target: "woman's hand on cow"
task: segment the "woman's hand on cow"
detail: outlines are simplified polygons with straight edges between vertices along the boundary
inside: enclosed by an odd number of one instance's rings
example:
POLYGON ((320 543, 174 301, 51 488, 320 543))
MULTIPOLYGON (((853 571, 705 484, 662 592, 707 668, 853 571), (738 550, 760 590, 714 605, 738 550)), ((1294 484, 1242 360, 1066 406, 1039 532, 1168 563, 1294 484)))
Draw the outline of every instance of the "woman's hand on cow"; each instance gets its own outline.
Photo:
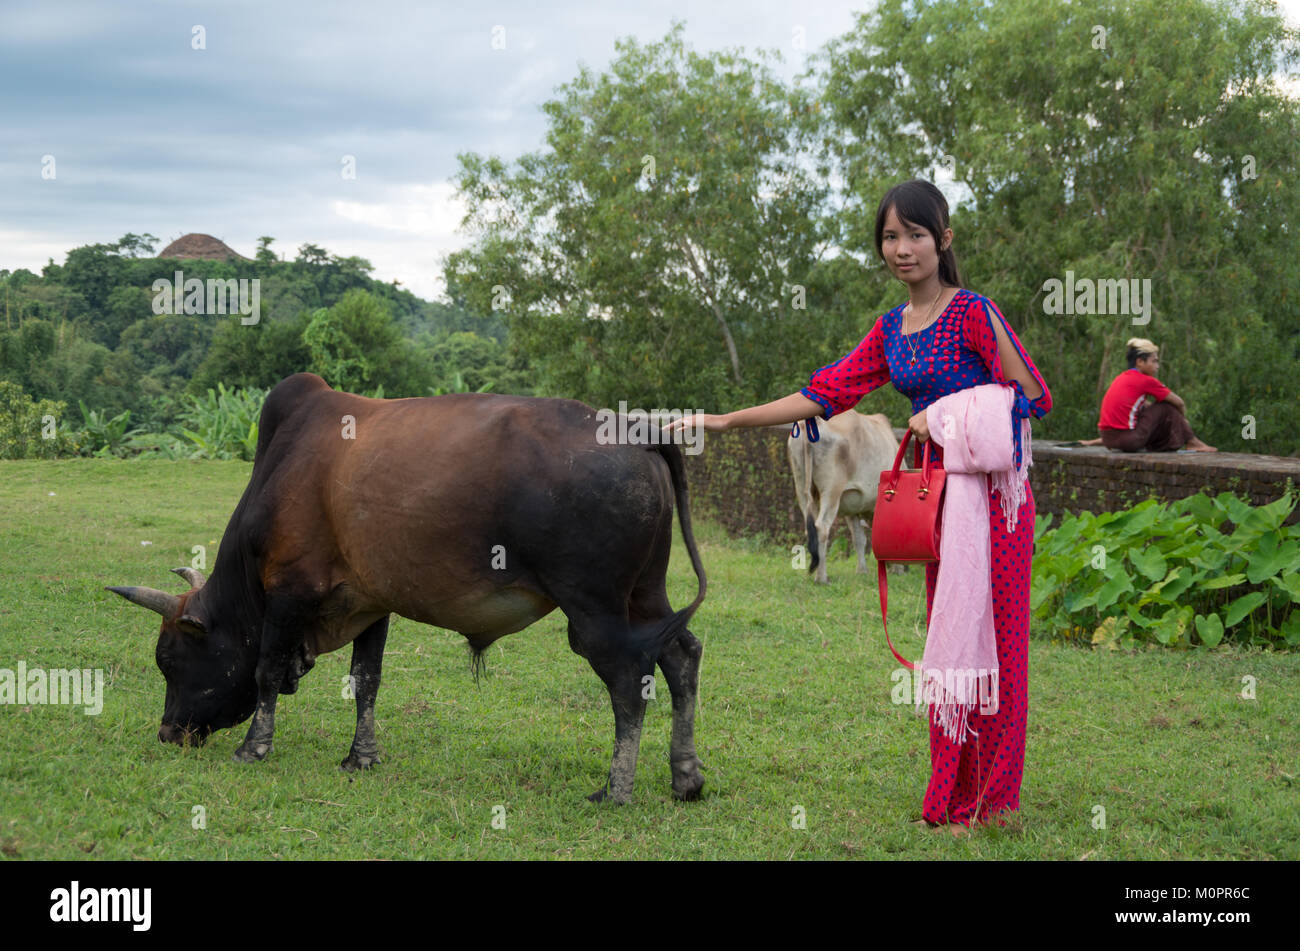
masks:
POLYGON ((922 442, 928 441, 930 435, 928 427, 927 416, 927 412, 924 408, 923 410, 909 418, 908 427, 917 437, 922 442))
POLYGON ((707 431, 724 431, 730 428, 729 414, 690 414, 671 421, 662 427, 663 432, 670 433, 687 429, 697 430, 701 428, 707 431))

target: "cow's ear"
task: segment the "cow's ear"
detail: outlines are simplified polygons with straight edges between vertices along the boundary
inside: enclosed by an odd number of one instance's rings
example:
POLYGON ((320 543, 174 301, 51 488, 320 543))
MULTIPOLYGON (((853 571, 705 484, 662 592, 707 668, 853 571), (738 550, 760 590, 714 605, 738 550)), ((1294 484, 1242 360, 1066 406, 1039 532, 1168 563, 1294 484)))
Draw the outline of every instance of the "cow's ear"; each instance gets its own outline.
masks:
POLYGON ((179 617, 176 622, 177 626, 185 633, 197 636, 206 635, 208 632, 205 623, 199 618, 190 614, 184 614, 179 617))

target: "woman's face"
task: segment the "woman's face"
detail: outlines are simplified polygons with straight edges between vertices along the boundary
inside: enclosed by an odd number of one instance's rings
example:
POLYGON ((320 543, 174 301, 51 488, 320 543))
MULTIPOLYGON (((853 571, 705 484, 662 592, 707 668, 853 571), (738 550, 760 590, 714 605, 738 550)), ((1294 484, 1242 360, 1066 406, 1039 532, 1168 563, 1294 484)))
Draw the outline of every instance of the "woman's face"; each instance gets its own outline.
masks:
MULTIPOLYGON (((902 221, 892 206, 887 213, 882 235, 881 252, 885 261, 895 276, 910 285, 926 281, 938 271, 938 253, 933 236, 923 226, 902 221)), ((945 233, 945 238, 950 241, 950 233, 945 233)))

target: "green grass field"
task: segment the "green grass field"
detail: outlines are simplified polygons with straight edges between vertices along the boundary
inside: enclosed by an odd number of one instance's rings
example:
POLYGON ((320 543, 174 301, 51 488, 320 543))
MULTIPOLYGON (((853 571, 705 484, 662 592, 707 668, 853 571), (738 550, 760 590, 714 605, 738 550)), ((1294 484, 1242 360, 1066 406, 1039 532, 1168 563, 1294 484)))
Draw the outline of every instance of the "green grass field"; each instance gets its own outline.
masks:
MULTIPOLYGON (((731 540, 705 521, 695 525, 711 589, 691 628, 705 644, 696 732, 707 787, 699 803, 673 801, 667 760, 671 709, 662 675, 647 714, 633 804, 622 807, 585 801, 605 779, 614 735, 608 694, 586 662, 570 652, 559 611, 489 649, 487 679, 475 685, 461 636, 394 617, 376 712, 383 764, 360 776, 338 770, 355 726, 353 702, 342 697, 351 649, 323 656, 295 695, 280 697, 274 752, 260 765, 230 761, 248 724, 216 733, 203 748, 183 749, 156 741, 165 684, 153 660, 159 618, 103 590, 105 585, 140 584, 181 592, 184 584, 167 570, 190 562, 192 545, 207 545, 208 565, 252 467, 247 463, 72 460, 0 464, 0 668, 102 668, 106 674, 102 714, 56 705, 0 706, 0 855, 10 859, 153 858, 691 858, 1300 859, 1300 724, 1300 657, 1238 650, 1098 652, 1031 640, 1029 735, 1020 824, 957 839, 915 827, 930 766, 925 722, 890 700, 894 663, 881 635, 873 575, 855 575, 838 530, 828 589, 791 567, 789 548, 731 540), (1241 698, 1244 677, 1254 678, 1255 700, 1241 698), (798 806, 807 827, 791 827, 798 806)), ((921 573, 891 578, 891 627, 904 654, 920 656, 921 573)), ((679 536, 671 568, 670 597, 679 606, 694 597, 695 582, 679 536)))

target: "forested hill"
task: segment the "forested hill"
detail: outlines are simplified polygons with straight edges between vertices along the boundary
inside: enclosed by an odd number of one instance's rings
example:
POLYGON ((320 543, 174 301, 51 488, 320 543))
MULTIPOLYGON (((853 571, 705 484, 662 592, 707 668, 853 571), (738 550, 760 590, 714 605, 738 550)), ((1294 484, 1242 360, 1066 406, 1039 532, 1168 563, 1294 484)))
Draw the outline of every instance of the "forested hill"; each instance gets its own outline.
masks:
POLYGON ((425 301, 397 285, 372 279, 372 265, 360 257, 340 257, 312 244, 301 245, 294 260, 281 260, 271 248, 273 238, 262 238, 254 258, 207 259, 153 256, 159 240, 150 235, 128 234, 115 243, 86 245, 69 251, 63 264, 49 263, 41 272, 0 270, 0 379, 18 383, 32 398, 62 401, 75 411, 79 400, 110 415, 129 409, 137 420, 153 420, 171 398, 217 385, 267 387, 290 373, 310 369, 327 375, 336 386, 365 392, 381 387, 386 396, 408 396, 455 389, 528 392, 523 365, 511 365, 506 350, 506 325, 497 315, 479 317, 458 304, 425 301), (175 283, 178 270, 185 282, 202 281, 203 291, 175 299, 155 281, 175 283), (209 313, 210 287, 217 280, 216 307, 228 313, 209 313), (245 313, 237 312, 242 288, 245 313), (248 317, 255 296, 257 315, 248 317))

